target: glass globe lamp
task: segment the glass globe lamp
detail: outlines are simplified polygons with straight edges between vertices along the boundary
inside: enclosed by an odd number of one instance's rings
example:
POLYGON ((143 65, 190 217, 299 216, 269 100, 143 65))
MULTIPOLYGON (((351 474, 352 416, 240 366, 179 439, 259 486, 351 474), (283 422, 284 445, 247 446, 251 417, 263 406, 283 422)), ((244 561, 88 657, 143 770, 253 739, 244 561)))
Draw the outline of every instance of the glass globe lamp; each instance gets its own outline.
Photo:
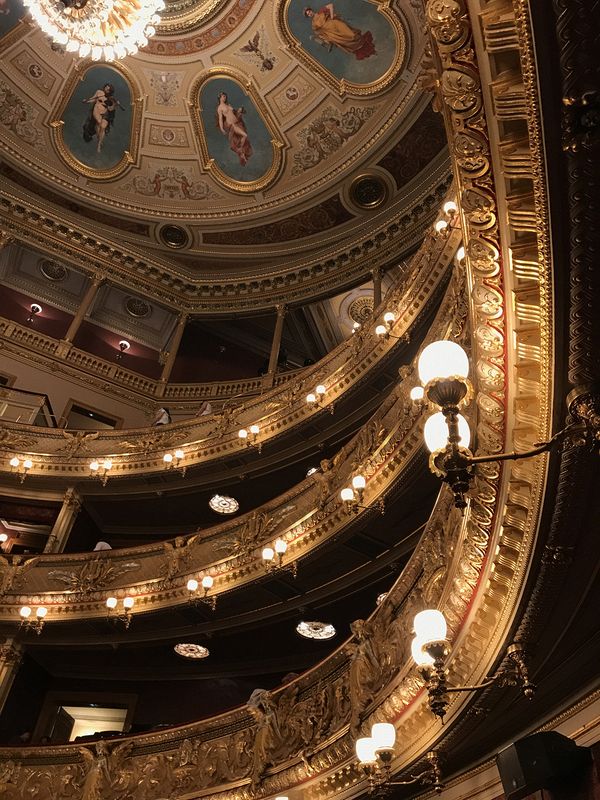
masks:
POLYGON ((371 738, 375 744, 377 752, 382 751, 389 751, 393 749, 396 737, 396 731, 394 725, 390 723, 376 723, 372 725, 371 734, 371 738))
POLYGON ((376 744, 371 737, 363 737, 356 739, 355 748, 356 755, 360 764, 373 764, 377 762, 376 744))
POLYGON ((416 638, 420 640, 424 644, 435 641, 442 641, 446 639, 447 631, 447 624, 444 615, 439 610, 429 609, 420 612, 414 617, 413 627, 416 638))
POLYGON ((428 667, 433 666, 434 660, 432 656, 424 650, 424 641, 416 636, 411 643, 411 654, 413 659, 418 667, 428 667))
POLYGON ((453 341, 443 340, 429 344, 422 352, 418 361, 418 374, 428 399, 438 407, 456 406, 467 396, 470 386, 468 381, 469 363, 467 354, 459 344, 453 341))
MULTIPOLYGON (((430 452, 434 453, 445 448, 448 444, 449 430, 447 420, 442 412, 438 412, 428 418, 424 427, 424 436, 426 445, 430 452)), ((458 447, 468 448, 470 444, 470 429, 467 421, 464 416, 458 413, 457 417, 459 437, 458 447)))

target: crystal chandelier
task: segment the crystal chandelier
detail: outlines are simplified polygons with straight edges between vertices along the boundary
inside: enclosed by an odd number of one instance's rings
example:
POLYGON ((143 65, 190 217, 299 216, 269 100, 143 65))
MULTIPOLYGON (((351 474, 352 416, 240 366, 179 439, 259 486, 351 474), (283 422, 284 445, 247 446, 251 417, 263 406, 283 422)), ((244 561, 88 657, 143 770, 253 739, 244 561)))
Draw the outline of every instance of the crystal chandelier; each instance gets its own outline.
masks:
POLYGON ((55 42, 83 58, 90 57, 95 61, 112 61, 136 53, 140 47, 144 47, 155 32, 155 26, 161 20, 157 13, 165 7, 164 0, 65 0, 23 0, 41 30, 55 42))

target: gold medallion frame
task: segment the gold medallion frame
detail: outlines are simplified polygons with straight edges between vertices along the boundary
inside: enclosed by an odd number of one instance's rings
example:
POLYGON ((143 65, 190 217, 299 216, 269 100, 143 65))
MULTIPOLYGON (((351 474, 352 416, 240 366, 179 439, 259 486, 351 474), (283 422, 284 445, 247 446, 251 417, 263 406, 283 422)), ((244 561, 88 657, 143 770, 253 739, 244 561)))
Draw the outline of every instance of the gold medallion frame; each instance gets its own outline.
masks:
POLYGON ((360 84, 335 77, 331 72, 305 50, 301 43, 294 35, 288 23, 287 12, 290 4, 299 0, 281 0, 278 8, 277 21, 278 32, 289 48, 290 54, 313 71, 330 87, 342 96, 346 95, 367 96, 377 94, 388 88, 400 72, 405 61, 406 53, 406 38, 404 29, 399 18, 391 8, 391 0, 364 0, 375 6, 377 11, 387 19, 395 33, 397 49, 396 55, 391 65, 385 74, 379 80, 366 84, 360 84))
POLYGON ((191 98, 189 102, 194 132, 199 145, 202 162, 202 168, 207 172, 221 185, 231 191, 249 193, 260 191, 272 184, 279 174, 283 164, 283 151, 286 145, 267 107, 252 82, 230 68, 224 67, 215 67, 202 74, 193 84, 191 88, 191 98), (219 76, 227 78, 237 83, 240 87, 251 99, 271 136, 272 156, 271 166, 262 177, 254 181, 242 182, 232 179, 221 169, 210 155, 201 116, 202 108, 200 102, 200 90, 208 81, 213 80, 219 76))
POLYGON ((101 181, 108 181, 122 175, 136 163, 139 149, 143 100, 130 71, 120 63, 93 62, 89 60, 75 66, 66 84, 54 118, 50 122, 50 126, 53 144, 63 161, 72 169, 90 179, 101 181), (130 148, 124 151, 118 163, 109 169, 97 170, 92 168, 75 158, 65 143, 63 133, 64 122, 62 117, 78 82, 82 81, 91 68, 108 67, 121 75, 127 84, 130 92, 132 111, 130 130, 130 148))

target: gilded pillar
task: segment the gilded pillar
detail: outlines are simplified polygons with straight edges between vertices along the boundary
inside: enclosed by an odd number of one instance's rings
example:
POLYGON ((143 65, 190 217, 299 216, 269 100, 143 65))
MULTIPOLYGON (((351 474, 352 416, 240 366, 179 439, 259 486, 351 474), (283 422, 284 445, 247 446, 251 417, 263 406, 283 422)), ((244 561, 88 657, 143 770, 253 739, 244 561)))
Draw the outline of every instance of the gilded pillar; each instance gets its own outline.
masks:
POLYGON ((380 305, 382 301, 382 280, 381 270, 378 268, 373 269, 371 274, 373 283, 373 310, 375 311, 380 305))
POLYGON ((105 280, 103 276, 96 276, 92 281, 85 294, 74 317, 73 318, 63 339, 64 342, 72 343, 80 327, 91 307, 96 297, 99 288, 105 280))
POLYGON ((7 638, 0 646, 0 714, 3 709, 11 688, 20 666, 22 658, 22 646, 15 638, 7 638))
POLYGON ((280 350, 281 343, 286 310, 286 305, 277 305, 277 316, 272 344, 269 361, 268 372, 271 376, 275 373, 280 350))
POLYGON ((168 353, 161 373, 159 395, 163 394, 165 385, 169 380, 177 355, 181 341, 189 316, 185 313, 179 316, 178 323, 171 340, 170 348, 168 353))
POLYGON ((66 491, 61 508, 52 529, 44 550, 47 553, 58 553, 63 552, 76 519, 82 504, 80 495, 75 488, 69 487, 66 491))

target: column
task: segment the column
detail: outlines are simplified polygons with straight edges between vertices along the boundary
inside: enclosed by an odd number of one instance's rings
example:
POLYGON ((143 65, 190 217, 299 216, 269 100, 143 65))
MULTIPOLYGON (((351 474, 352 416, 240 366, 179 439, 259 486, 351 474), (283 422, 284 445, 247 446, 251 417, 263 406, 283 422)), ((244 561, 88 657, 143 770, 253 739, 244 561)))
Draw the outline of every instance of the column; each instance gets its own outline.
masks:
POLYGON ((286 310, 286 305, 278 305, 276 308, 277 312, 277 316, 268 367, 268 374, 273 375, 276 371, 280 349, 284 323, 286 310))
POLYGON ((380 268, 376 268, 372 270, 373 292, 373 310, 377 309, 380 305, 382 300, 381 281, 381 277, 382 277, 380 268))
POLYGON ((52 529, 44 550, 47 553, 58 553, 63 552, 76 519, 82 504, 81 498, 75 487, 69 487, 66 491, 61 508, 52 529))
POLYGON ((188 314, 180 314, 177 326, 172 336, 170 347, 162 371, 160 379, 161 386, 158 393, 162 396, 164 388, 170 377, 175 361, 188 318, 188 314))
POLYGON ((85 294, 74 317, 73 318, 63 339, 64 342, 72 343, 84 319, 91 307, 96 297, 98 290, 106 278, 102 276, 96 276, 92 281, 85 294))
POLYGON ((22 657, 22 647, 16 639, 12 638, 7 638, 0 646, 0 713, 3 709, 7 698, 21 663, 22 657))

